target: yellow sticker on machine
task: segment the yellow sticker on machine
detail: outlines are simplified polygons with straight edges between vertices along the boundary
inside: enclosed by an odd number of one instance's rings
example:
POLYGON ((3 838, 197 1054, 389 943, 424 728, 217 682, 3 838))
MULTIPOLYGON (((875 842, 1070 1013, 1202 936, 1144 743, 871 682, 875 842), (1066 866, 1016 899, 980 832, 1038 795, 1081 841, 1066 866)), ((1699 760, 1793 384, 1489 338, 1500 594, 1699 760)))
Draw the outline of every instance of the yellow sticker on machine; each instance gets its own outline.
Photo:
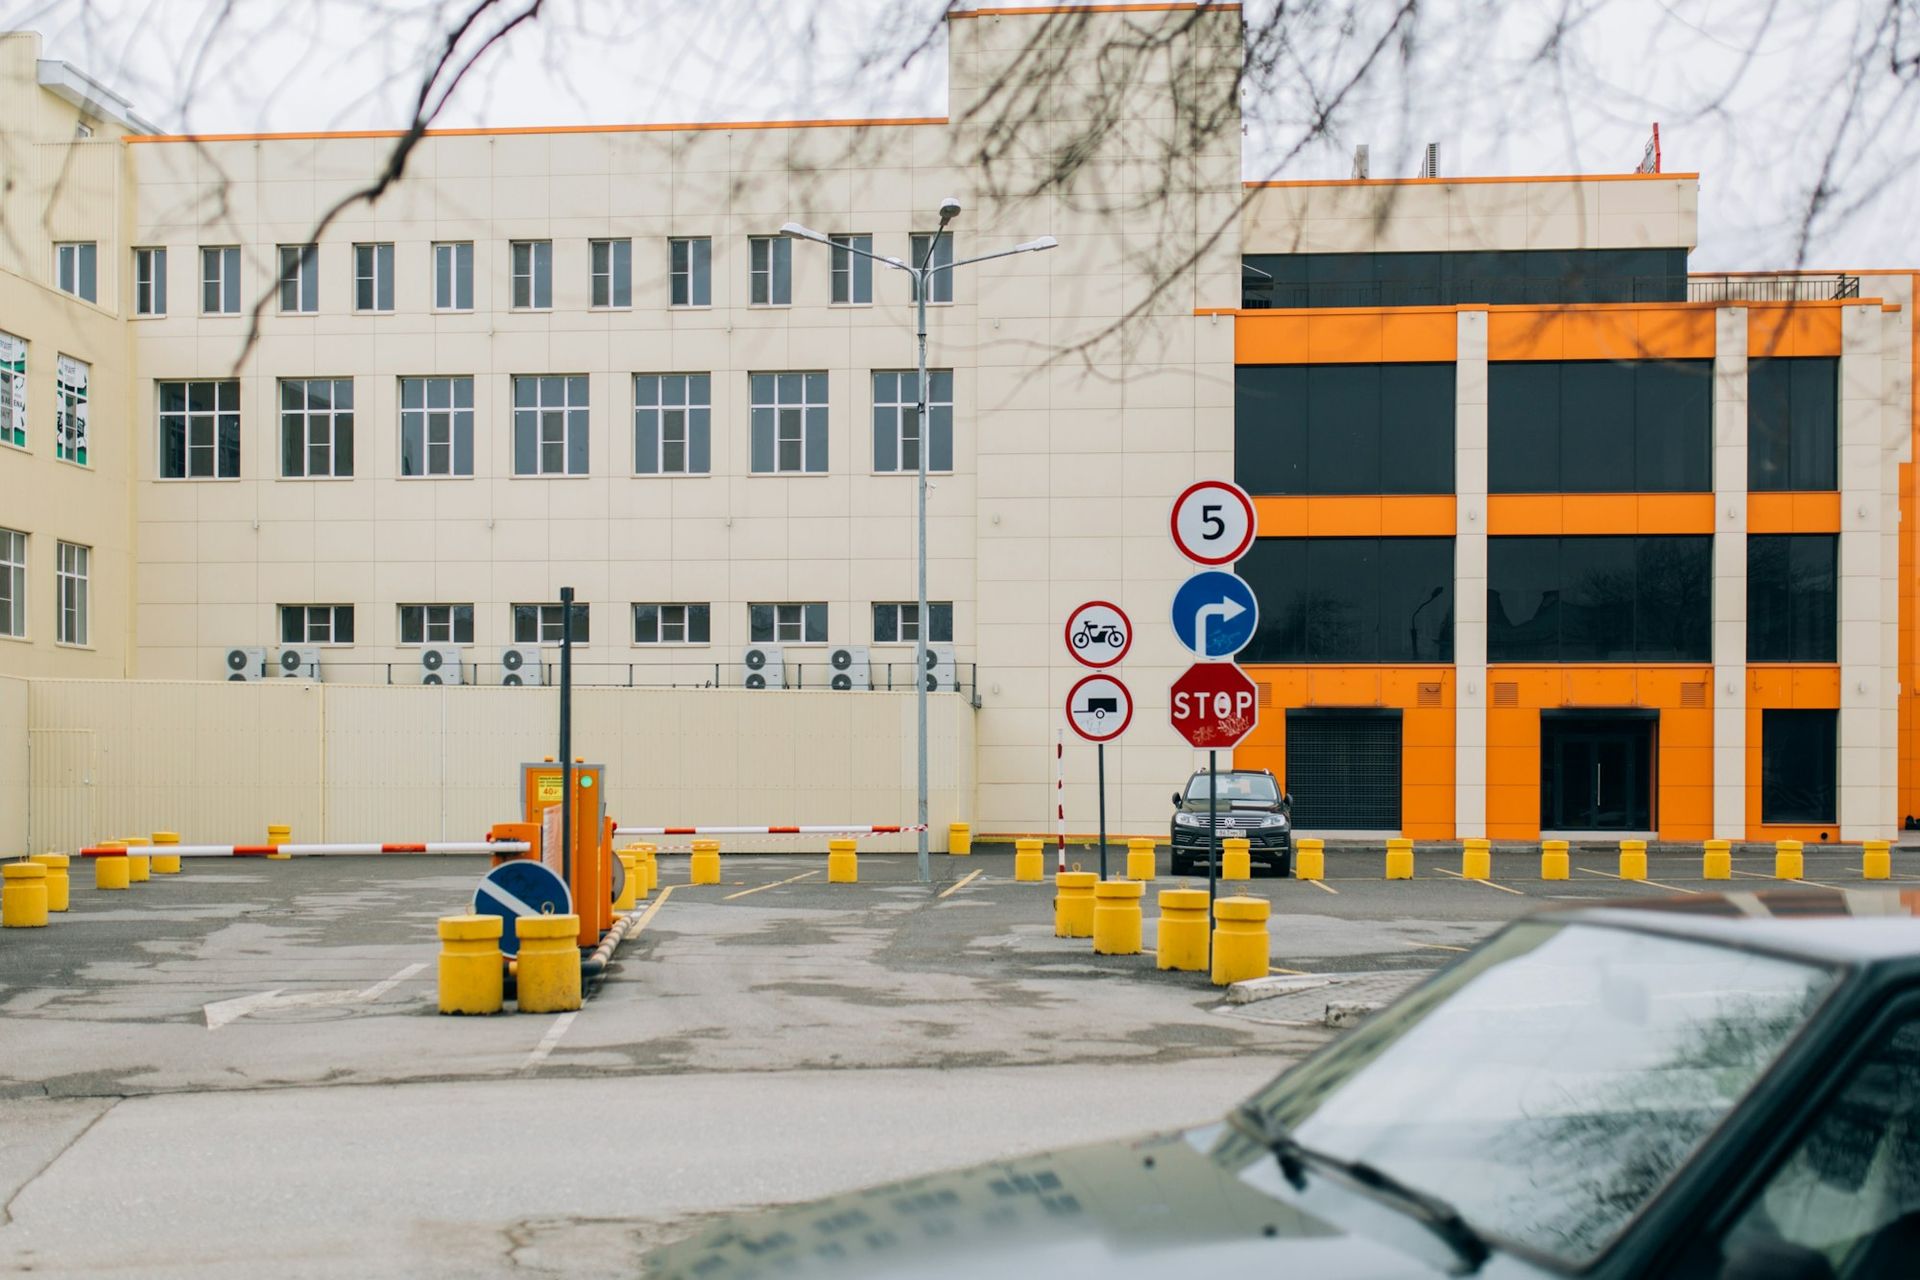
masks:
POLYGON ((536 803, 547 804, 559 802, 562 798, 562 778, 559 773, 536 775, 536 803))

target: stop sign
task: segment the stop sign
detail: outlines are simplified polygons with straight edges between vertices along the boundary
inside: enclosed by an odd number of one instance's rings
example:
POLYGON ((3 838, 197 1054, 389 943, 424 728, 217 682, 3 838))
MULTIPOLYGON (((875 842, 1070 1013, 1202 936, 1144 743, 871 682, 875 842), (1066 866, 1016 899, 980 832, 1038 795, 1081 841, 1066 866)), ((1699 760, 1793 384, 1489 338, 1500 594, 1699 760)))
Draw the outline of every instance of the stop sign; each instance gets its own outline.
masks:
POLYGON ((1224 749, 1236 746, 1252 731, 1258 720, 1258 688, 1234 662, 1195 663, 1171 685, 1170 720, 1173 728, 1195 748, 1224 749))

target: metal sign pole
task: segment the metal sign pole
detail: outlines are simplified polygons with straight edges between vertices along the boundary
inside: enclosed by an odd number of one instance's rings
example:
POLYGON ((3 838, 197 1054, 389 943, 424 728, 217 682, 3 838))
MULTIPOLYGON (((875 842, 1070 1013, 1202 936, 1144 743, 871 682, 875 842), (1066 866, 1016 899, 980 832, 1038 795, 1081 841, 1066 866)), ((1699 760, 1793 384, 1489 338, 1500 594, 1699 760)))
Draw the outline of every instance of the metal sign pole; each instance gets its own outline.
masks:
POLYGON ((1105 797, 1104 742, 1097 745, 1098 774, 1100 862, 1100 877, 1103 882, 1108 878, 1108 867, 1107 862, 1108 850, 1105 797))
POLYGON ((562 764, 562 785, 560 802, 562 809, 562 879, 572 886, 571 868, 573 809, 573 783, 571 735, 571 692, 572 676, 571 627, 574 592, 572 587, 562 587, 559 594, 562 607, 562 626, 559 717, 559 753, 562 764))
POLYGON ((1218 838, 1217 829, 1217 752, 1210 749, 1208 753, 1209 795, 1208 828, 1208 944, 1209 966, 1211 966, 1213 945, 1213 913, 1217 887, 1216 863, 1218 838))

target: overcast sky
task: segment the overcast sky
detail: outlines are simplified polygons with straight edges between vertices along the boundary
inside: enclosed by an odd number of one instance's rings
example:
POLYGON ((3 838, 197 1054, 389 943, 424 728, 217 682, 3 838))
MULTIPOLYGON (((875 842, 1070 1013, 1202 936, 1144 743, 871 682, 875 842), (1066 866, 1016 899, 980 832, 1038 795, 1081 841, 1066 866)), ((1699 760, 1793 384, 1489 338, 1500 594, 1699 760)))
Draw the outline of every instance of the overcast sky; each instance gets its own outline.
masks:
MULTIPOLYGON (((1326 1, 1286 52, 1299 63, 1249 81, 1247 177, 1346 177, 1352 143, 1371 144, 1374 176, 1414 173, 1423 143, 1439 142, 1444 174, 1623 172, 1635 166, 1653 121, 1661 121, 1665 169, 1701 172, 1701 225, 1694 270, 1914 265, 1915 111, 1905 83, 1874 61, 1875 24, 1887 0, 1428 0, 1411 56, 1390 58, 1344 105, 1329 137, 1301 147, 1302 120, 1389 21, 1394 9, 1378 0, 1326 1), (1802 249, 1800 232, 1810 193, 1823 180, 1835 196, 1802 249)), ((946 82, 941 0, 549 0, 541 18, 494 51, 441 117, 441 125, 511 125, 945 114, 946 82)), ((395 127, 407 121, 418 76, 450 15, 470 3, 409 3, 405 0, 228 0, 192 0, 0 0, 0 26, 40 30, 48 57, 68 60, 130 97, 137 111, 166 128, 207 132, 395 127)))

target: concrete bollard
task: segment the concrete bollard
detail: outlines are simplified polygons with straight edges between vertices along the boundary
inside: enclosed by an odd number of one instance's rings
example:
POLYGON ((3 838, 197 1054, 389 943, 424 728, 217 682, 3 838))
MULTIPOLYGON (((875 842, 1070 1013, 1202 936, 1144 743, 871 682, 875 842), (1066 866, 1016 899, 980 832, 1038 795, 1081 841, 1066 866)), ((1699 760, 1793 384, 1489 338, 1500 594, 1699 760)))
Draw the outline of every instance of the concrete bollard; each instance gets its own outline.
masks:
POLYGON ((124 844, 130 851, 127 857, 129 880, 133 883, 148 882, 151 875, 151 855, 143 853, 133 853, 132 850, 149 847, 149 840, 141 837, 129 837, 124 839, 124 844))
POLYGON ((1463 878, 1481 880, 1491 879, 1491 870, 1490 841, 1484 838, 1469 838, 1463 841, 1462 864, 1461 874, 1463 878))
POLYGON ((1234 982, 1267 976, 1269 969, 1269 943, 1268 922, 1271 904, 1264 898, 1235 896, 1215 899, 1214 908, 1215 921, 1211 980, 1214 985, 1225 986, 1234 982))
POLYGON ((572 914, 520 916, 516 920, 516 935, 519 941, 517 964, 517 1009, 524 1013, 546 1013, 576 1010, 582 1006, 581 958, 577 940, 580 919, 572 914))
POLYGON ((856 883, 858 879, 857 842, 849 838, 837 838, 829 840, 828 869, 828 882, 833 883, 856 883))
POLYGON ((151 870, 153 874, 164 875, 180 874, 182 870, 182 860, 180 855, 163 853, 158 851, 161 847, 181 844, 180 834, 172 832, 152 832, 150 839, 157 851, 152 855, 151 870))
POLYGON ((1638 882, 1647 880, 1648 874, 1646 841, 1638 839, 1621 839, 1619 843, 1618 875, 1621 880, 1638 882))
POLYGON ((1154 880, 1156 873, 1155 842, 1149 838, 1130 838, 1127 842, 1128 847, 1126 879, 1145 882, 1154 880))
POLYGON ((1016 839, 1014 874, 1015 881, 1034 882, 1042 881, 1044 877, 1042 868, 1041 841, 1034 838, 1016 839))
POLYGON ((1722 839, 1710 839, 1704 842, 1702 876, 1708 880, 1727 880, 1731 878, 1731 841, 1722 839))
POLYGON ((498 940, 503 936, 504 917, 493 915, 460 915, 439 918, 437 931, 443 945, 438 961, 438 1005, 440 1014, 496 1014, 502 1010, 504 966, 498 940))
POLYGON ((971 833, 970 824, 963 822, 949 823, 949 856, 969 856, 971 852, 971 833))
MULTIPOLYGON (((283 844, 291 843, 291 826, 286 824, 268 824, 266 844, 277 847, 283 844)), ((277 853, 266 855, 271 860, 290 860, 292 855, 277 853)))
POLYGON ((1144 883, 1123 879, 1098 882, 1093 888, 1094 906, 1092 936, 1094 953, 1102 955, 1136 955, 1141 952, 1143 931, 1142 908, 1144 883))
POLYGON ((1570 875, 1570 859, 1568 842, 1560 839, 1551 839, 1543 841, 1541 848, 1541 880, 1568 880, 1570 875))
POLYGON ((1158 898, 1160 913, 1157 929, 1156 968, 1193 972, 1206 971, 1208 963, 1208 895, 1204 889, 1173 889, 1159 891, 1158 898))
POLYGON ((1803 846, 1801 841, 1788 839, 1776 840, 1775 878, 1783 880, 1800 880, 1804 878, 1804 867, 1803 846))
MULTIPOLYGON (((129 858, 114 854, 90 858, 94 865, 94 886, 96 890, 126 890, 130 888, 129 858)), ((117 840, 99 841, 99 848, 125 849, 125 842, 117 840)))
POLYGON ((690 883, 694 885, 720 884, 720 841, 709 839, 697 839, 692 842, 690 861, 690 883))
POLYGON ((638 862, 637 856, 626 849, 615 852, 623 871, 620 891, 611 905, 615 911, 632 911, 636 905, 639 886, 644 882, 645 872, 638 862))
POLYGON ((1389 838, 1386 843, 1385 878, 1389 880, 1412 879, 1414 872, 1413 842, 1406 838, 1389 838))
POLYGON ((1325 875, 1324 842, 1321 838, 1303 837, 1295 841, 1294 873, 1296 878, 1316 881, 1323 880, 1325 875))
POLYGON ((1862 857, 1863 861, 1862 872, 1864 879, 1881 880, 1890 878, 1891 867, 1890 852, 1890 842, 1886 840, 1868 840, 1863 843, 1862 857))
POLYGON ((1055 903, 1055 936, 1069 938, 1091 937, 1094 929, 1095 908, 1094 890, 1099 877, 1093 872, 1075 870, 1058 873, 1055 878, 1056 892, 1055 903))
POLYGON ((47 866, 31 861, 17 861, 0 866, 0 915, 0 927, 12 928, 48 926, 47 866))
POLYGON ((1221 842, 1221 864, 1220 879, 1245 881, 1251 879, 1250 842, 1246 837, 1226 837, 1221 842))
POLYGON ((58 853, 46 853, 31 856, 28 860, 46 867, 48 910, 55 913, 67 912, 70 907, 70 855, 58 853))

